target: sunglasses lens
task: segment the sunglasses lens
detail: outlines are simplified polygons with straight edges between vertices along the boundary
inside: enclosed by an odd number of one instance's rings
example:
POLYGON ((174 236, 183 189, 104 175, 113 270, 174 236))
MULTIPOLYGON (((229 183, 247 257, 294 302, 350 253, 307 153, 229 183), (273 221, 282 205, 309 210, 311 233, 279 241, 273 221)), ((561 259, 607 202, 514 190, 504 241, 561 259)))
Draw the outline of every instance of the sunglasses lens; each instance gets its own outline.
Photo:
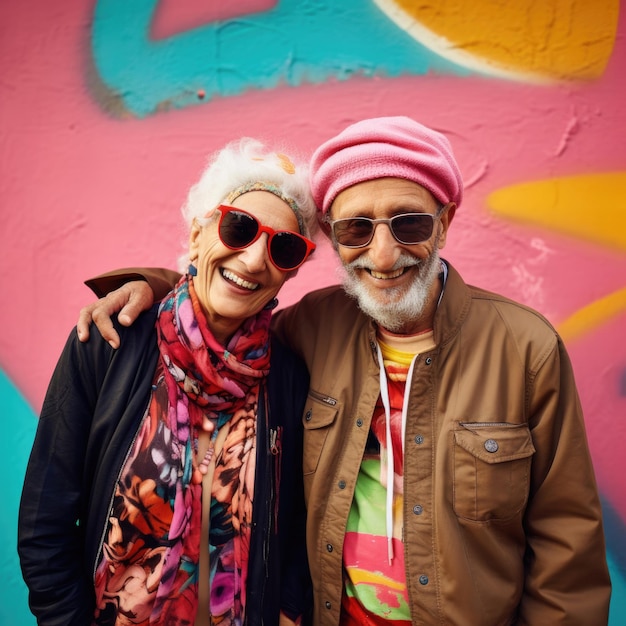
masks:
POLYGON ((362 218, 355 218, 353 219, 343 219, 338 221, 333 224, 333 233, 338 243, 345 246, 357 247, 367 245, 372 238, 374 225, 371 220, 362 218))
POLYGON ((258 233, 259 226, 257 221, 249 215, 235 211, 230 211, 224 214, 220 224, 219 233, 220 237, 224 243, 231 248, 236 249, 244 248, 252 242, 258 233))
POLYGON ((305 259, 307 255, 307 245, 304 239, 294 234, 287 232, 276 232, 271 239, 270 250, 272 260, 279 269, 286 270, 296 269, 305 259))
POLYGON ((401 243, 410 244, 422 243, 431 237, 433 229, 433 218, 431 215, 417 214, 407 214, 392 218, 390 223, 393 234, 401 243))

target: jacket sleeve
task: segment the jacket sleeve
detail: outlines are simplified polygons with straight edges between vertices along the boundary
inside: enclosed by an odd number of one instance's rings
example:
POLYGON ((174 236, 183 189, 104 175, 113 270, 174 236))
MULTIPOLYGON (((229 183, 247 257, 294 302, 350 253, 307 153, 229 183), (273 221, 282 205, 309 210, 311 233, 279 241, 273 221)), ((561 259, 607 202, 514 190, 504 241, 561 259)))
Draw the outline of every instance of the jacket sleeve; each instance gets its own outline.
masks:
POLYGON ((108 363, 107 347, 98 334, 87 344, 80 344, 73 330, 53 374, 44 402, 26 473, 20 505, 18 529, 18 549, 23 576, 29 590, 29 605, 40 626, 84 626, 92 621, 94 608, 93 583, 88 572, 84 571, 84 528, 81 516, 87 495, 84 491, 84 470, 85 452, 101 374, 91 353, 98 351, 105 357, 98 362, 108 363))
POLYGON ((161 300, 176 284, 182 275, 169 269, 157 268, 124 268, 105 273, 85 281, 85 283, 99 298, 116 289, 128 282, 138 280, 146 280, 154 292, 154 301, 161 300))
POLYGON ((533 460, 530 496, 525 518, 526 546, 525 564, 526 568, 525 586, 519 610, 519 624, 530 626, 538 624, 599 625, 607 623, 611 587, 607 564, 600 503, 585 431, 584 421, 569 358, 559 338, 554 349, 537 373, 534 383, 533 405, 530 409, 530 425, 536 452, 533 460))

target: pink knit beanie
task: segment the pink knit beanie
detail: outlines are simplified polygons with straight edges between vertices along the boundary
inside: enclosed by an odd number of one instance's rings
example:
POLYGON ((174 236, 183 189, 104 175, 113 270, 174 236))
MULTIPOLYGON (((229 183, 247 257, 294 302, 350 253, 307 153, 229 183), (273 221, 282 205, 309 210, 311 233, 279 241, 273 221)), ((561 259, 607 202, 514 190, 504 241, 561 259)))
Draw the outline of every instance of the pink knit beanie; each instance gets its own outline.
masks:
POLYGON ((426 188, 443 204, 453 201, 459 207, 463 193, 462 177, 448 140, 445 136, 407 117, 400 116, 368 119, 353 124, 320 146, 313 154, 310 170, 311 189, 316 205, 325 214, 336 196, 345 189, 360 182, 386 177, 395 177, 410 180, 426 188))

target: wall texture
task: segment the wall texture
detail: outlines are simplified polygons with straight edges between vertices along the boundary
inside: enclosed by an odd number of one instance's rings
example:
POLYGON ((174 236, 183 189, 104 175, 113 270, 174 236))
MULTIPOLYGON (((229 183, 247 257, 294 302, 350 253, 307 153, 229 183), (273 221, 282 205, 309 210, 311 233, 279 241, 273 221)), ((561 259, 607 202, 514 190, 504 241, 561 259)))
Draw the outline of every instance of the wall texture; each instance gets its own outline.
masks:
MULTIPOLYGON (((185 0, 95 0, 80 2, 21 1, 0 3, 0 209, 2 220, 2 251, 0 263, 0 417, 5 428, 0 447, 8 472, 9 495, 0 513, 0 532, 5 539, 0 550, 0 625, 32 624, 15 554, 15 520, 24 469, 49 376, 81 306, 93 300, 82 280, 107 269, 132 265, 174 266, 181 240, 179 206, 210 152, 242 134, 278 141, 306 152, 352 121, 377 115, 406 114, 447 133, 453 143, 467 186, 465 200, 455 219, 445 252, 467 280, 525 302, 544 313, 563 334, 574 363, 605 510, 610 564, 615 589, 610 626, 626 624, 626 492, 624 448, 626 441, 626 121, 625 109, 626 21, 618 0, 546 0, 542 1, 462 0, 412 2, 408 0, 239 0, 236 4, 185 0)), ((281 305, 293 302, 307 289, 336 282, 332 252, 323 242, 318 254, 283 291, 281 305)))

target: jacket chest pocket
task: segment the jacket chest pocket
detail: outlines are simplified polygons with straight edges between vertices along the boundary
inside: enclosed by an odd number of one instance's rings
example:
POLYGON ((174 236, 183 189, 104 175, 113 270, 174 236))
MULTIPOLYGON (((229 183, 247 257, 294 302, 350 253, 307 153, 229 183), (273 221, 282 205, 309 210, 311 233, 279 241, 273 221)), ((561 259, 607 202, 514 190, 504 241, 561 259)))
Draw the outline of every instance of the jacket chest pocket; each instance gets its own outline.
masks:
POLYGON ((302 418, 304 428, 303 453, 303 469, 304 475, 312 474, 316 471, 324 444, 331 426, 335 421, 338 411, 338 402, 333 398, 310 389, 302 418))
POLYGON ((476 521, 504 520, 516 517, 525 506, 528 500, 531 460, 535 450, 527 424, 489 423, 475 423, 467 422, 458 424, 454 432, 454 477, 453 494, 454 510, 459 517, 476 521))

